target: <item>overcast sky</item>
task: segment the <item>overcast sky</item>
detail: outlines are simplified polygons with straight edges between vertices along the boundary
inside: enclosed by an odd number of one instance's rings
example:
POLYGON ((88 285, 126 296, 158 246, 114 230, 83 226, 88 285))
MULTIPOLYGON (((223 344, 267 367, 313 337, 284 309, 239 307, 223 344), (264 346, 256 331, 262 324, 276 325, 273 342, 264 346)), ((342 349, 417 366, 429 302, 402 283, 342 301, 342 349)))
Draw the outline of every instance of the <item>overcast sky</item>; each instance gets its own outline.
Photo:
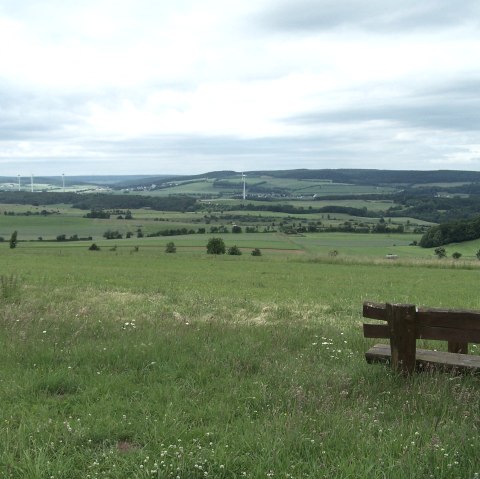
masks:
POLYGON ((459 169, 480 171, 480 0, 12 0, 0 0, 0 175, 199 173, 219 169, 245 170, 307 168, 459 169))

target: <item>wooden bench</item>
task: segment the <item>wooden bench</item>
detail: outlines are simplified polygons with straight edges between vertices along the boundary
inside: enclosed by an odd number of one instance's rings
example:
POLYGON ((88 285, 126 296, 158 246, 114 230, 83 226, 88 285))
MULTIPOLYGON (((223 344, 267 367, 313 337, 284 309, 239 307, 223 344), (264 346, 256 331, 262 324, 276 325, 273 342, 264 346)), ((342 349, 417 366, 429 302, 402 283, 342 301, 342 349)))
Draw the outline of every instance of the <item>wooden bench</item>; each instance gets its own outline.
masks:
POLYGON ((390 345, 378 344, 367 351, 365 355, 368 363, 375 362, 391 362, 393 369, 405 374, 411 374, 416 368, 438 366, 453 370, 480 372, 480 355, 468 355, 468 343, 480 343, 480 311, 451 310, 427 308, 418 308, 414 305, 406 304, 380 304, 366 301, 363 305, 363 317, 386 321, 387 325, 379 324, 363 324, 364 337, 369 338, 390 338, 390 345), (439 340, 448 341, 448 352, 441 352, 416 348, 416 339, 439 340))

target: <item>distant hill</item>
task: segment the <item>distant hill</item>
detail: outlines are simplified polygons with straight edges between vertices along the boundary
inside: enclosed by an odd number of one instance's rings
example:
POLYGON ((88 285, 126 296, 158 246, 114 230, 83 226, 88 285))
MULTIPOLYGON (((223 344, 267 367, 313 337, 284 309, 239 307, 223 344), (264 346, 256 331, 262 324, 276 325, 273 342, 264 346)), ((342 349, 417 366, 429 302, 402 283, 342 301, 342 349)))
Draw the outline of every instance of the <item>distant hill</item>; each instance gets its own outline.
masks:
POLYGON ((265 175, 277 178, 304 179, 327 179, 336 182, 344 182, 354 184, 371 185, 384 184, 404 185, 437 183, 480 182, 480 172, 447 170, 422 171, 410 170, 388 170, 366 169, 320 169, 316 170, 306 169, 297 169, 295 170, 263 171, 248 172, 246 174, 265 175))

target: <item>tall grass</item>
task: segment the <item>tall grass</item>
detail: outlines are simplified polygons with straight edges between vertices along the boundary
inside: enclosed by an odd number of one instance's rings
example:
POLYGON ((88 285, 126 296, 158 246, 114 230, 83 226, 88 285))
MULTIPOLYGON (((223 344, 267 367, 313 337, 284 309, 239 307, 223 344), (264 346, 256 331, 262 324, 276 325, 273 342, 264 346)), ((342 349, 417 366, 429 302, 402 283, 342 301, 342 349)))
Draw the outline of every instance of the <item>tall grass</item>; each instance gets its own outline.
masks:
POLYGON ((394 268, 380 265, 311 263, 244 256, 237 258, 158 254, 140 249, 134 256, 126 253, 63 251, 33 256, 19 252, 2 256, 6 270, 15 268, 22 276, 21 301, 0 304, 0 365, 0 477, 11 478, 242 478, 359 478, 455 478, 472 478, 479 473, 479 378, 430 372, 407 379, 395 375, 386 367, 366 364, 363 354, 371 343, 361 336, 361 304, 364 299, 405 301, 434 306, 479 307, 476 282, 478 271, 416 267, 394 268))

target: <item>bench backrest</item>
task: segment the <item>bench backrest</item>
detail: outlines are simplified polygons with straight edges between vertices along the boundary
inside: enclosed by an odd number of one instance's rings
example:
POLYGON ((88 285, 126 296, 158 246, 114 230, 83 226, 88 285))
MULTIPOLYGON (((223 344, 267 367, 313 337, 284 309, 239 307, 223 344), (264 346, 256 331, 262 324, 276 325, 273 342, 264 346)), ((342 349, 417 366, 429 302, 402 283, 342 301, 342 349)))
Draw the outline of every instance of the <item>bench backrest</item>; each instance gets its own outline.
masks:
POLYGON ((468 343, 480 343, 480 311, 456 310, 450 310, 434 308, 418 308, 414 305, 364 302, 363 307, 363 317, 387 321, 387 325, 375 324, 363 324, 364 337, 371 338, 390 338, 392 354, 392 363, 395 368, 399 365, 400 369, 413 370, 415 363, 415 357, 416 339, 441 340, 448 340, 448 352, 468 354, 468 343))

